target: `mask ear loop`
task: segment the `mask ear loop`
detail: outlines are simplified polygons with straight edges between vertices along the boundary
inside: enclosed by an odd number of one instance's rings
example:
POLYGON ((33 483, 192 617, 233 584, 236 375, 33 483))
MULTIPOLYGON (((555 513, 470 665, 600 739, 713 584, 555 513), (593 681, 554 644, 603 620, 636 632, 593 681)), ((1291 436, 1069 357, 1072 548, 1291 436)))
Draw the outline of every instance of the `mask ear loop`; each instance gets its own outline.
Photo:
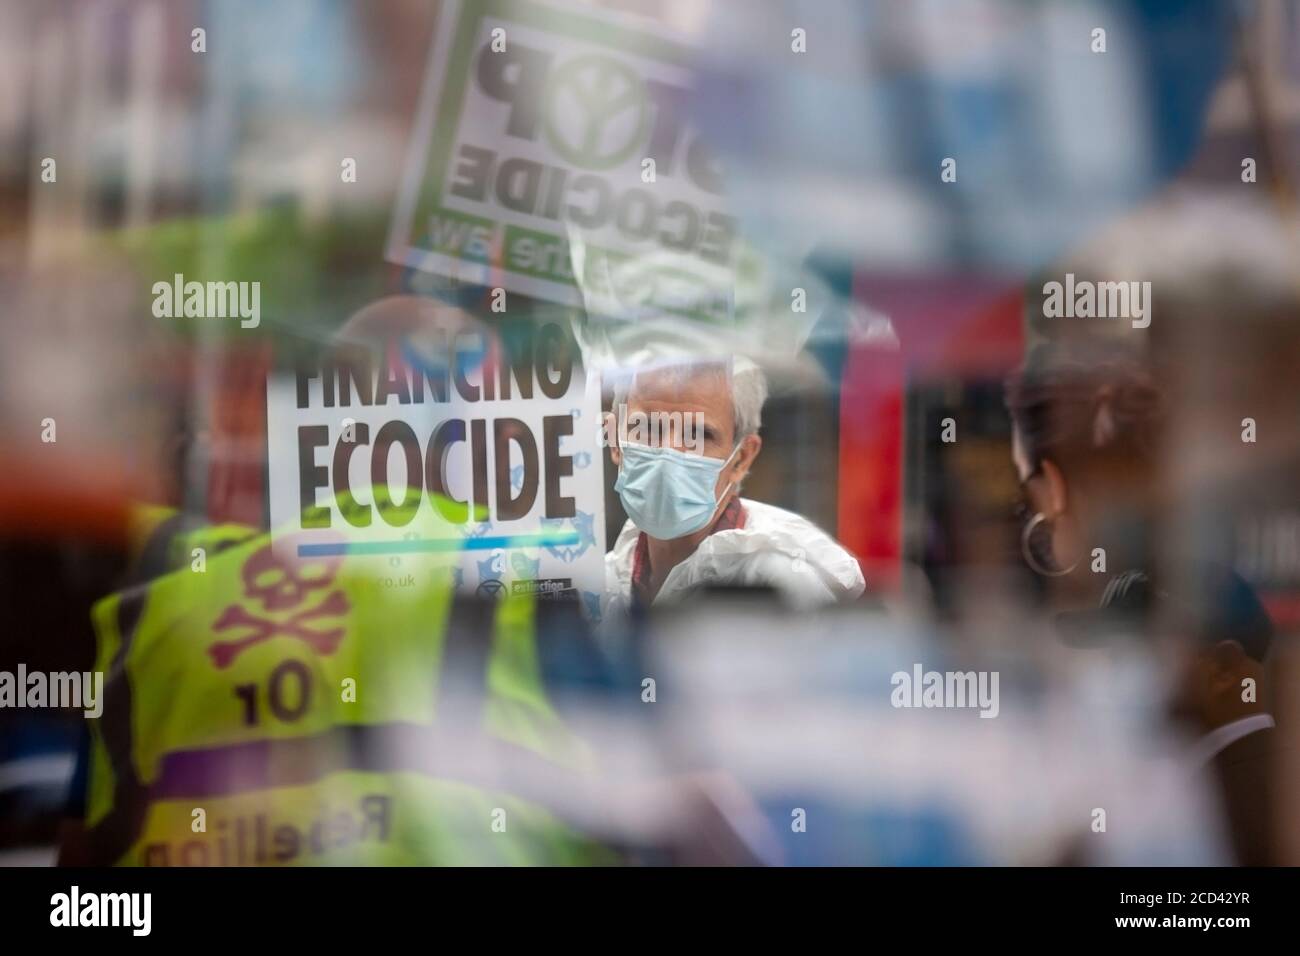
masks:
MULTIPOLYGON (((731 481, 718 499, 714 511, 711 515, 707 526, 712 524, 716 520, 719 509, 736 483, 731 481)), ((743 439, 742 442, 737 444, 723 464, 724 469, 729 465, 743 443, 743 439)))

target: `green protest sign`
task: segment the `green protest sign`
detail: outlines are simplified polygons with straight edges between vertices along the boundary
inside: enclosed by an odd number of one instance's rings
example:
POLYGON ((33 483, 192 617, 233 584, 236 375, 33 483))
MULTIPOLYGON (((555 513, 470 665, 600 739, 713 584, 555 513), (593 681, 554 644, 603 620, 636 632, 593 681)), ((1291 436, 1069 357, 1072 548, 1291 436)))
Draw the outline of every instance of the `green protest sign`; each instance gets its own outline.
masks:
POLYGON ((414 268, 609 315, 669 314, 707 320, 725 319, 733 310, 732 293, 739 249, 735 219, 725 210, 719 171, 696 131, 687 124, 684 106, 690 93, 689 46, 645 22, 586 9, 512 0, 465 3, 443 4, 388 248, 388 259, 414 268))

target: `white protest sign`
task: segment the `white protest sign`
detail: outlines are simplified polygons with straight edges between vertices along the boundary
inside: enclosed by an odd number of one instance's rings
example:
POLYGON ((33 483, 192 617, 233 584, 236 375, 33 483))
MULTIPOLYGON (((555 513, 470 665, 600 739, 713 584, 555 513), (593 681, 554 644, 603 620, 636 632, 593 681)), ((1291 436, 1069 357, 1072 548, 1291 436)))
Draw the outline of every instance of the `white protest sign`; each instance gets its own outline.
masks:
POLYGON ((589 385, 566 321, 504 320, 489 329, 440 332, 433 342, 412 335, 391 343, 386 356, 363 348, 341 348, 268 380, 268 441, 271 526, 276 543, 303 557, 342 554, 375 562, 375 575, 411 586, 423 586, 416 569, 448 568, 460 589, 490 597, 506 593, 568 594, 598 619, 604 586, 602 460, 599 445, 600 393, 589 385))
POLYGON ((443 3, 398 206, 388 241, 387 258, 411 267, 620 318, 668 314, 711 322, 727 321, 733 313, 733 286, 740 259, 751 274, 757 268, 736 238, 736 221, 724 209, 720 174, 696 131, 685 122, 685 105, 690 94, 689 46, 644 22, 577 7, 512 0, 443 3))

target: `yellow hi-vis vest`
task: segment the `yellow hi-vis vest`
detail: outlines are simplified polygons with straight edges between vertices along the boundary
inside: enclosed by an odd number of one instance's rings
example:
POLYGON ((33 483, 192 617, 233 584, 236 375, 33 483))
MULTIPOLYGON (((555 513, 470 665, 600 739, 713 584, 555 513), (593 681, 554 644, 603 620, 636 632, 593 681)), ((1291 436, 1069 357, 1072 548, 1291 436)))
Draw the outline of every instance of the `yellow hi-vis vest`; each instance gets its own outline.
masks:
POLYGON ((560 794, 579 784, 585 754, 547 702, 532 629, 537 606, 529 595, 505 595, 492 612, 457 600, 449 571, 455 552, 401 559, 401 565, 346 553, 285 558, 284 542, 246 528, 226 526, 176 538, 171 549, 180 566, 142 586, 103 598, 92 610, 98 641, 97 669, 105 674, 103 715, 92 722, 86 825, 91 854, 98 862, 147 865, 540 864, 607 862, 613 858, 567 822, 560 794))

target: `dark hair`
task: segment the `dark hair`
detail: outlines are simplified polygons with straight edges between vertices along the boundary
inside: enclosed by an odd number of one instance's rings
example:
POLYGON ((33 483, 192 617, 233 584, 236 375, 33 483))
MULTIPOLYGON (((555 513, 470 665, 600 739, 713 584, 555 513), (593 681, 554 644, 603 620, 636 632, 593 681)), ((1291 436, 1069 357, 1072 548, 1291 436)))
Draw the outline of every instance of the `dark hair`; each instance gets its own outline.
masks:
POLYGON ((1164 417, 1164 396, 1149 365, 1128 349, 1113 344, 1083 344, 1077 342, 1041 344, 1033 349, 1023 366, 1006 382, 1006 403, 1028 461, 1036 469, 1045 458, 1051 460, 1073 475, 1092 466, 1113 462, 1144 471, 1153 469, 1162 436, 1164 417))

